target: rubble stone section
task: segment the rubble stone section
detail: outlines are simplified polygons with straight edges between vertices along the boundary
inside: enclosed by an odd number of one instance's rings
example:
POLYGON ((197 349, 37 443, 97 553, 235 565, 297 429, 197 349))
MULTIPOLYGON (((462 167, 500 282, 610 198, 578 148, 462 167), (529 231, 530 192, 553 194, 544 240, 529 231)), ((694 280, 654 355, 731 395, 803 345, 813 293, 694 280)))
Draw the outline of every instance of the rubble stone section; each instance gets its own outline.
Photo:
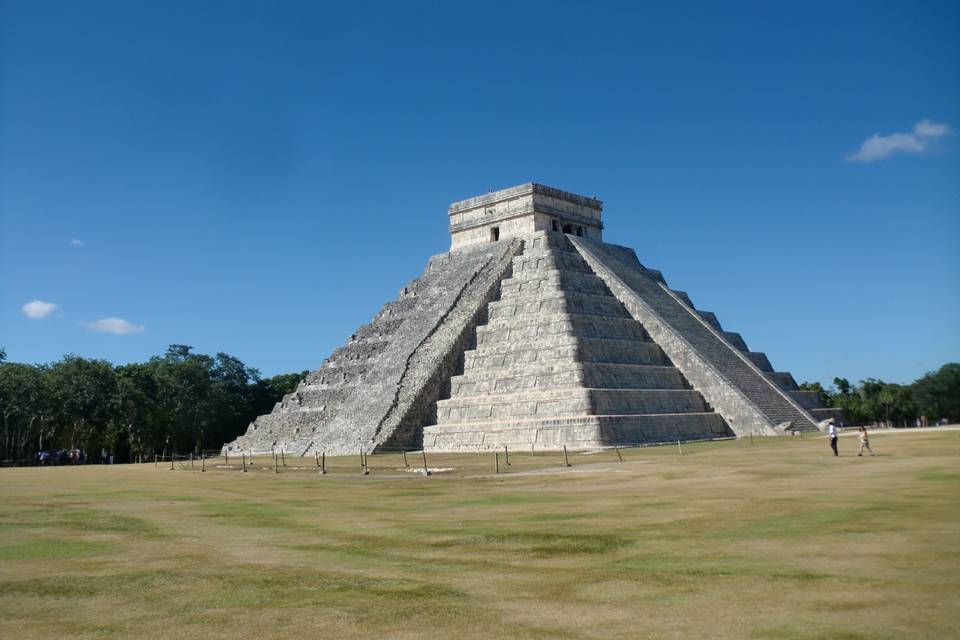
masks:
POLYGON ((814 400, 797 390, 784 389, 774 380, 784 383, 784 376, 771 376, 773 370, 764 354, 751 354, 740 336, 726 333, 713 313, 695 310, 688 296, 671 291, 659 273, 653 274, 641 265, 632 251, 627 248, 571 238, 578 251, 630 312, 631 316, 639 320, 689 381, 724 417, 731 428, 740 436, 750 434, 777 435, 787 427, 797 430, 816 430, 816 419, 807 409, 813 407, 814 400))
POLYGON ((431 258, 424 274, 402 289, 397 300, 386 304, 369 325, 362 326, 343 347, 339 348, 291 394, 286 395, 270 414, 258 417, 243 436, 225 446, 225 450, 258 452, 283 451, 304 455, 320 449, 332 455, 391 446, 420 447, 421 425, 435 421, 436 402, 460 364, 462 353, 472 345, 475 323, 484 321, 488 302, 498 296, 500 283, 510 272, 513 257, 521 251, 523 241, 513 240, 470 247, 431 258))
POLYGON ((429 450, 462 450, 495 449, 505 445, 535 449, 582 448, 620 444, 697 439, 732 435, 721 417, 691 387, 659 347, 589 267, 562 232, 539 231, 527 238, 523 254, 514 259, 513 276, 502 283, 500 299, 488 305, 488 323, 477 327, 477 347, 465 354, 463 374, 451 379, 451 398, 438 401, 437 425, 424 427, 424 447, 429 450))

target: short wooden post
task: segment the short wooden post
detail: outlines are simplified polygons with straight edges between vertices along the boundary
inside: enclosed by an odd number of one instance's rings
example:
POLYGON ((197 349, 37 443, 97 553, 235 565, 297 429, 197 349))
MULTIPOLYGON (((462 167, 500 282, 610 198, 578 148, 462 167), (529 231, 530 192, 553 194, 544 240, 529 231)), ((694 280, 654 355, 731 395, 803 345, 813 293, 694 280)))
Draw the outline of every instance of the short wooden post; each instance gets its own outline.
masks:
POLYGON ((363 457, 363 475, 369 475, 368 459, 368 454, 364 452, 363 457))
POLYGON ((321 468, 320 473, 321 475, 325 475, 327 473, 325 467, 325 451, 323 451, 320 458, 321 462, 321 468))
POLYGON ((616 447, 614 447, 618 457, 620 463, 624 462, 620 451, 618 447, 614 446, 616 447))
POLYGON ((495 474, 499 474, 500 471, 499 466, 499 452, 495 451, 495 474))
POLYGON ((242 473, 246 473, 247 471, 246 454, 243 453, 241 454, 242 458, 242 473))
POLYGON ((193 468, 194 464, 194 456, 192 451, 189 455, 189 457, 190 467, 193 468))
POLYGON ((253 457, 252 449, 251 447, 248 451, 249 465, 250 463, 251 468, 254 466, 253 463, 254 458, 253 457))
POLYGON ((359 450, 360 461, 360 465, 362 469, 363 468, 365 463, 364 464, 364 459, 363 450, 361 447, 359 450))
POLYGON ((286 466, 284 454, 284 450, 282 447, 280 452, 281 458, 281 460, 282 466, 286 466))
POLYGON ((315 462, 317 467, 319 468, 320 464, 319 457, 319 452, 317 451, 315 451, 315 462))
POLYGON ((571 466, 569 462, 568 457, 567 449, 566 445, 563 445, 564 458, 566 467, 570 467, 571 466))
POLYGON ((274 463, 275 473, 279 473, 279 469, 278 458, 275 452, 273 455, 274 463))
POLYGON ((155 468, 157 468, 158 464, 158 457, 156 453, 156 451, 154 455, 155 468))
POLYGON ((205 472, 205 456, 201 451, 201 472, 205 472))
POLYGON ((681 442, 678 438, 677 443, 679 455, 682 455, 682 451, 681 442))
POLYGON ((403 459, 405 467, 409 468, 409 466, 410 466, 408 462, 406 452, 404 447, 402 450, 403 459))
POLYGON ((423 461, 425 476, 430 476, 431 474, 427 465, 427 461, 425 453, 425 449, 421 451, 423 461))
POLYGON ((170 465, 170 470, 174 470, 174 464, 175 452, 171 452, 170 465))
POLYGON ((224 452, 225 466, 229 466, 229 455, 227 451, 225 449, 224 452))
POLYGON ((507 445, 504 445, 505 455, 505 461, 508 467, 509 466, 511 465, 509 458, 509 454, 508 447, 507 445))

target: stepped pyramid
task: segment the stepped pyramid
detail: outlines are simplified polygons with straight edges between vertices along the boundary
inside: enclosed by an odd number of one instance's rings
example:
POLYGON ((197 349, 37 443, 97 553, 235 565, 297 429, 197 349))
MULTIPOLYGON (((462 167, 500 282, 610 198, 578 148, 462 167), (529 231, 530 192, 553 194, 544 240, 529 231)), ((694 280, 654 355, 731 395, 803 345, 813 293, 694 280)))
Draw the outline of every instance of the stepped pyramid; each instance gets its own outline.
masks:
POLYGON ((320 450, 333 454, 421 446, 428 450, 481 450, 508 446, 575 449, 611 445, 816 430, 818 421, 841 415, 821 406, 816 392, 801 391, 790 373, 775 372, 764 354, 749 351, 740 334, 724 331, 714 314, 696 309, 685 292, 670 290, 660 272, 644 267, 631 249, 602 242, 601 201, 531 183, 451 204, 449 209, 452 250, 431 258, 423 275, 415 279, 290 394, 224 449, 260 452, 278 449, 303 455, 320 450))

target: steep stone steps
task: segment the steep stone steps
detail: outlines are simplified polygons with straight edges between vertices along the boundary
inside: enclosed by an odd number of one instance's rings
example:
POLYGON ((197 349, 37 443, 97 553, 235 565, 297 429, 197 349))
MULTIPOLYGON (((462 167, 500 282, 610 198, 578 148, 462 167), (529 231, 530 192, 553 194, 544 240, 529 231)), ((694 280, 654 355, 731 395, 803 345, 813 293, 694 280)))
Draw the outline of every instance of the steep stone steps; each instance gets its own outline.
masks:
POLYGON ((616 317, 628 317, 622 306, 615 298, 609 296, 561 291, 540 295, 496 301, 489 305, 488 315, 491 320, 522 315, 545 315, 574 313, 611 316, 616 317))
POLYGON ((492 422, 455 423, 451 422, 427 427, 424 431, 424 446, 430 450, 453 451, 481 451, 502 450, 505 445, 512 450, 530 451, 559 451, 565 446, 571 449, 585 449, 618 445, 650 444, 732 436, 731 432, 721 416, 713 412, 697 413, 657 414, 622 416, 597 415, 548 419, 507 420, 492 422))
POLYGON ((560 364, 529 366, 517 366, 499 369, 470 369, 465 374, 451 377, 451 397, 537 389, 551 389, 576 386, 591 388, 630 389, 689 389, 689 386, 676 369, 671 366, 577 362, 568 361, 560 364))
POLYGON ((574 334, 582 337, 611 338, 629 340, 650 341, 649 337, 640 324, 631 318, 582 314, 568 314, 561 316, 518 316, 493 320, 486 325, 477 328, 477 345, 508 341, 521 341, 532 340, 555 334, 574 334))
POLYGON ((638 261, 624 261, 622 252, 610 251, 606 245, 571 237, 571 241, 594 271, 606 284, 680 369, 686 379, 719 411, 734 430, 743 434, 759 430, 764 433, 775 434, 777 425, 789 422, 796 428, 816 428, 813 417, 791 398, 765 377, 762 372, 721 337, 721 327, 713 314, 691 309, 653 278, 638 261))
POLYGON ((484 348, 482 352, 478 350, 465 351, 464 362, 465 371, 475 368, 502 367, 525 363, 543 362, 561 359, 571 359, 575 361, 620 364, 669 365, 670 363, 660 348, 652 342, 598 338, 579 338, 575 336, 560 336, 555 345, 541 347, 524 344, 501 344, 484 348))
POLYGON ((564 415, 632 415, 666 413, 696 413, 705 412, 709 409, 699 392, 687 389, 601 389, 575 388, 542 390, 532 393, 526 391, 472 396, 461 396, 437 402, 438 419, 443 422, 463 422, 512 419, 528 417, 554 417, 564 415))

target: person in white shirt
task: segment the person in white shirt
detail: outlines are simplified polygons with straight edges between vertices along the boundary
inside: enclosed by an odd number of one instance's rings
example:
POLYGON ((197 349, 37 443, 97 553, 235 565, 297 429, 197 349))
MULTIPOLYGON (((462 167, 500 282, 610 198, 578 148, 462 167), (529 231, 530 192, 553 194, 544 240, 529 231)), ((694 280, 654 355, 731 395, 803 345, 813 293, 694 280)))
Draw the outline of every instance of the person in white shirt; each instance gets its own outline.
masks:
POLYGON ((832 419, 828 426, 827 433, 830 440, 830 445, 833 452, 834 456, 838 456, 838 448, 837 444, 838 436, 838 431, 835 424, 832 419))

